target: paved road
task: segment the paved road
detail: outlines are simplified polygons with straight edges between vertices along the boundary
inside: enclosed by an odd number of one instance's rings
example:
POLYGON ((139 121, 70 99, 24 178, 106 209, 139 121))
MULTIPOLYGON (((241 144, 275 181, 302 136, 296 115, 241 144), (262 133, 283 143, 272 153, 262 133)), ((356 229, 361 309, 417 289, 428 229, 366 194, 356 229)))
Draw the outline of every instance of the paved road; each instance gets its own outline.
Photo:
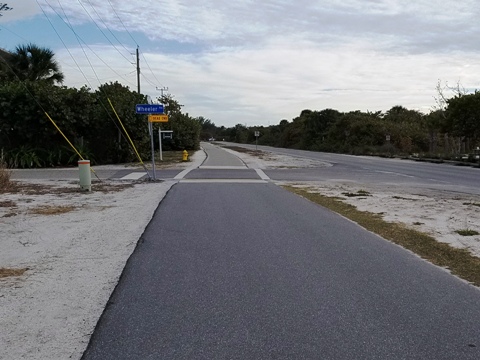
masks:
MULTIPOLYGON (((156 179, 198 178, 227 178, 231 177, 250 178, 256 178, 255 172, 261 177, 281 181, 312 181, 341 180, 356 181, 366 183, 388 184, 392 186, 404 184, 427 188, 442 189, 472 194, 480 194, 480 169, 442 164, 421 163, 405 160, 335 154, 258 146, 259 150, 269 151, 278 154, 283 154, 303 158, 316 160, 332 165, 327 167, 287 169, 268 169, 259 173, 257 169, 251 169, 250 174, 237 170, 243 170, 247 167, 241 160, 209 143, 202 143, 203 148, 209 152, 209 156, 205 162, 199 166, 199 170, 183 176, 181 169, 156 170, 156 179)), ((15 170, 12 179, 78 179, 78 168, 69 168, 67 169, 37 169, 15 170)), ((96 172, 101 179, 146 179, 147 175, 143 169, 133 169, 102 167, 96 167, 96 172)), ((256 146, 222 143, 226 145, 239 146, 254 149, 256 146)))
POLYGON ((408 359, 480 359, 480 291, 408 252, 360 228, 351 222, 263 180, 248 169, 232 168, 228 169, 198 169, 172 188, 160 205, 129 261, 82 359, 408 359), (230 175, 229 181, 213 176, 195 176, 208 171, 223 171, 222 176, 230 175))
MULTIPOLYGON (((259 150, 268 151, 274 153, 321 161, 333 165, 329 167, 300 169, 289 169, 265 170, 266 174, 272 179, 276 180, 305 181, 337 179, 351 180, 370 183, 394 184, 411 184, 433 188, 441 188, 450 190, 475 194, 480 194, 480 168, 463 167, 447 164, 437 164, 397 159, 389 159, 374 157, 345 155, 289 149, 258 146, 259 150)), ((223 143, 228 146, 239 146, 255 150, 255 145, 249 145, 229 143, 223 143)))

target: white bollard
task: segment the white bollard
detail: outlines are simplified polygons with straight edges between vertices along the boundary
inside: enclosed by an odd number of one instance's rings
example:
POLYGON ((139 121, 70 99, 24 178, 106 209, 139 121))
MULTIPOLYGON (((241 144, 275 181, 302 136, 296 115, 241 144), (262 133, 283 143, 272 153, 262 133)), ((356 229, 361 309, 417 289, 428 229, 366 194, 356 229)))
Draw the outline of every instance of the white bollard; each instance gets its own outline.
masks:
POLYGON ((91 191, 91 175, 90 164, 90 160, 80 160, 78 161, 79 171, 79 176, 80 182, 79 180, 80 188, 83 190, 87 191, 91 191))

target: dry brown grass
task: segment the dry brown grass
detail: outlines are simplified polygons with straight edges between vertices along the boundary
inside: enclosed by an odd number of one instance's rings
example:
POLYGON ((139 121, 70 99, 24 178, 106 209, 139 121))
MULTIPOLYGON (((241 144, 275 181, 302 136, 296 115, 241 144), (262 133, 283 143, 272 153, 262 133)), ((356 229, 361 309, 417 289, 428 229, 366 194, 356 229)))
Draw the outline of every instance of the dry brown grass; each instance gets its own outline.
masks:
POLYGON ((7 201, 0 201, 0 208, 3 207, 7 208, 11 207, 15 207, 16 205, 16 203, 15 202, 10 200, 5 200, 7 201))
POLYGON ((45 215, 57 215, 67 213, 72 211, 76 209, 76 207, 68 205, 69 206, 51 206, 45 205, 47 206, 42 206, 30 209, 29 212, 30 214, 45 215))
MULTIPOLYGON (((69 187, 46 185, 42 184, 26 183, 11 181, 10 186, 5 192, 6 193, 29 195, 63 194, 79 193, 84 194, 86 193, 78 187, 69 187)), ((98 191, 104 193, 121 191, 125 189, 133 187, 134 183, 113 183, 115 184, 104 182, 92 182, 92 191, 98 191)))
POLYGON ((16 269, 0 268, 0 278, 5 278, 10 277, 21 276, 29 269, 27 268, 16 269))
POLYGON ((115 192, 122 191, 128 188, 131 188, 135 185, 132 183, 119 183, 111 184, 113 183, 98 182, 100 183, 92 184, 92 191, 98 191, 104 193, 115 192))
POLYGON ((268 158, 268 154, 266 152, 259 150, 253 150, 237 146, 222 146, 225 148, 241 153, 245 153, 250 155, 255 156, 261 159, 263 159, 268 158))
POLYGON ((448 244, 439 242, 429 235, 413 229, 410 229, 401 224, 388 222, 382 219, 381 215, 368 212, 361 211, 352 205, 345 203, 338 199, 311 192, 307 189, 288 186, 284 186, 284 188, 322 206, 327 208, 357 223, 366 229, 373 232, 390 241, 408 249, 434 264, 448 269, 454 274, 480 287, 480 258, 474 256, 467 250, 454 248, 448 244))
POLYGON ((11 180, 10 182, 11 176, 11 170, 7 168, 6 164, 2 161, 0 159, 0 193, 7 191, 8 191, 11 185, 11 180))

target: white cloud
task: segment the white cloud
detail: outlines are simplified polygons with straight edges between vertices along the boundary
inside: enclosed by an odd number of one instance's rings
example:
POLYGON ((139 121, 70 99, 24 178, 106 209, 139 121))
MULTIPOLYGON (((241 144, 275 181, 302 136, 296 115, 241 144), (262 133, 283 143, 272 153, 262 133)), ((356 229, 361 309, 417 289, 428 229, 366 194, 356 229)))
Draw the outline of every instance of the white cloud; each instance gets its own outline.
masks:
POLYGON ((11 22, 20 20, 32 17, 41 12, 41 10, 38 6, 35 0, 11 0, 9 1, 2 1, 1 4, 6 5, 10 10, 1 12, 2 16, 0 16, 0 24, 5 24, 11 22))
MULTIPOLYGON (((291 119, 307 108, 314 109, 335 108, 342 111, 360 110, 367 111, 387 110, 395 104, 426 111, 434 104, 435 86, 439 77, 454 82, 459 80, 466 87, 478 86, 480 78, 480 55, 467 57, 462 52, 433 57, 427 54, 398 56, 384 53, 364 40, 354 40, 349 43, 344 42, 333 47, 326 48, 293 35, 269 39, 262 47, 226 48, 195 55, 163 55, 151 53, 143 54, 158 78, 169 87, 179 101, 186 104, 185 109, 193 116, 204 116, 219 124, 231 126, 237 123, 258 124, 278 123, 283 118, 291 119)), ((132 71, 132 67, 119 59, 115 49, 101 48, 102 57, 123 75, 132 71)), ((142 80, 142 91, 152 96, 160 95, 156 88, 142 80)), ((68 68, 64 68, 68 79, 79 78, 68 68)), ((95 68, 107 73, 104 65, 95 61, 95 68)), ((130 86, 135 89, 135 74, 130 74, 130 86)), ((144 65, 143 74, 155 81, 144 65)))
MULTIPOLYGON (((123 24, 134 34, 141 33, 156 42, 168 40, 179 48, 161 53, 145 47, 141 49, 160 82, 157 86, 167 85, 191 115, 208 117, 218 124, 230 126, 237 123, 258 124, 276 123, 283 118, 291 119, 307 108, 314 109, 335 108, 342 111, 359 110, 386 110, 397 104, 426 111, 434 104, 435 86, 439 78, 454 83, 460 81, 465 88, 477 88, 480 81, 480 27, 477 20, 480 16, 480 3, 476 0, 419 0, 415 1, 391 0, 264 0, 227 1, 221 0, 166 0, 158 2, 111 0, 86 0, 63 2, 60 8, 58 0, 39 0, 44 10, 52 12, 50 5, 62 15, 64 10, 74 24, 89 24, 95 32, 90 16, 102 27, 105 22, 110 30, 124 31, 123 24), (195 51, 190 53, 186 52, 190 45, 195 51)), ((96 45, 90 45, 105 63, 90 55, 101 82, 118 80, 136 89, 135 67, 110 46, 98 45, 104 40, 100 34, 96 45)), ((68 85, 83 85, 85 81, 66 51, 57 51, 65 72, 68 85)), ((141 58, 142 72, 142 91, 152 96, 159 95, 155 88, 157 81, 141 58)), ((98 86, 98 81, 80 49, 72 49, 76 59, 94 87, 98 86)))

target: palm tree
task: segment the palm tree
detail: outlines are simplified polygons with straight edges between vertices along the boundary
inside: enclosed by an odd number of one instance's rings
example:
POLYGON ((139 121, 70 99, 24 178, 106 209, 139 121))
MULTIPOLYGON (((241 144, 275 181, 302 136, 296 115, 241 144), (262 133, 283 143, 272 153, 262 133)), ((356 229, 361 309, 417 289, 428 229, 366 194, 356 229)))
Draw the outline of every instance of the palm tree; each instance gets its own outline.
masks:
POLYGON ((7 60, 10 68, 9 75, 10 79, 18 79, 22 81, 44 81, 51 84, 63 82, 64 76, 60 69, 58 62, 54 59, 54 55, 53 51, 47 48, 43 48, 30 43, 30 44, 17 46, 15 50, 7 60))

